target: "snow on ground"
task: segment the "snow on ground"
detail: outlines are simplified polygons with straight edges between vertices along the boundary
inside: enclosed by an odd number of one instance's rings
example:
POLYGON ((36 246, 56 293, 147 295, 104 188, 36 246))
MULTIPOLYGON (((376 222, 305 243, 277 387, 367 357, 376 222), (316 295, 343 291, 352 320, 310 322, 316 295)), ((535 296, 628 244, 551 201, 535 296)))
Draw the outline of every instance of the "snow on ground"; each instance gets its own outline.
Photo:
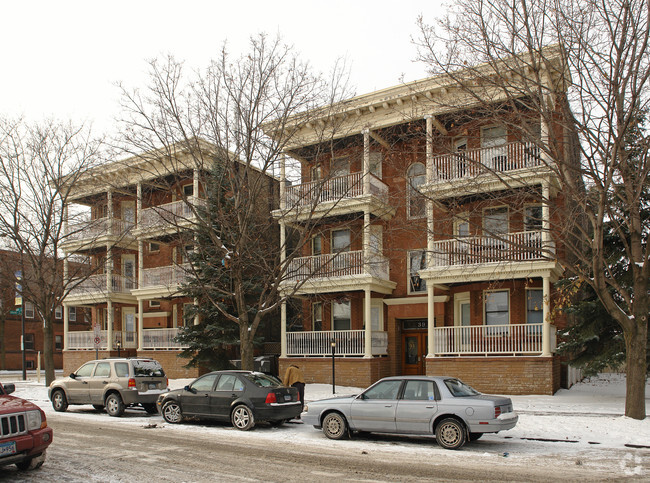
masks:
MULTIPOLYGON (((624 417, 625 391, 625 375, 609 374, 585 380, 568 390, 561 390, 553 396, 511 396, 514 406, 520 417, 517 426, 511 430, 488 436, 466 446, 462 453, 471 452, 478 458, 510 457, 524 463, 531 457, 575 458, 575 464, 598 464, 608 458, 611 466, 612 450, 619 454, 621 469, 625 474, 638 476, 650 459, 650 418, 640 421, 624 417), (643 446, 635 448, 627 445, 643 446)), ((200 423, 169 425, 158 415, 148 416, 140 409, 128 409, 123 418, 111 418, 105 413, 96 413, 91 406, 70 406, 65 417, 110 421, 116 424, 154 425, 165 431, 181 431, 200 432, 244 440, 251 438, 276 442, 280 440, 319 447, 337 447, 344 444, 346 448, 364 451, 377 448, 388 453, 404 453, 428 455, 433 451, 449 452, 427 442, 427 438, 391 437, 356 438, 351 441, 330 441, 321 432, 303 424, 288 424, 278 429, 260 425, 255 431, 239 432, 226 424, 200 423)), ((44 409, 49 418, 56 417, 47 396, 47 389, 40 381, 21 381, 21 375, 0 371, 0 381, 16 383, 15 395, 31 400, 44 409)), ((304 396, 307 402, 332 396, 332 386, 324 384, 307 384, 304 396)), ((336 397, 357 393, 362 389, 336 386, 336 397)), ((186 379, 170 380, 170 389, 181 388, 192 380, 186 379)), ((646 407, 650 414, 650 398, 646 397, 646 407)), ((650 384, 645 392, 650 397, 650 384)))

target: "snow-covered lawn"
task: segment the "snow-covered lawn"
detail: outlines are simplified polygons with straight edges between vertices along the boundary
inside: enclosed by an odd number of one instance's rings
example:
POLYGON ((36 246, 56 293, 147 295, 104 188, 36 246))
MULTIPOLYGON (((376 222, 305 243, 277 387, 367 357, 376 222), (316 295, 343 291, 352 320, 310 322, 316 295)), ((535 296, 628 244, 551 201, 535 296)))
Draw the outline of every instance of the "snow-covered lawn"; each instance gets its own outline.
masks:
MULTIPOLYGON (((515 409, 520 416, 517 426, 511 430, 492 435, 487 435, 479 441, 466 445, 461 453, 466 455, 469 451, 477 457, 505 457, 525 463, 528 458, 549 457, 575 460, 576 465, 591 463, 597 465, 618 458, 621 474, 639 476, 646 474, 650 456, 650 418, 640 421, 624 417, 625 391, 624 375, 607 374, 578 383, 569 390, 561 390, 553 396, 512 396, 515 409)), ((193 423, 169 426, 159 415, 148 416, 143 410, 129 409, 123 418, 110 418, 107 414, 95 412, 91 406, 71 406, 65 416, 101 420, 106 423, 119 424, 155 425, 165 431, 195 431, 219 434, 225 432, 229 438, 255 438, 306 444, 323 448, 344 444, 351 449, 364 451, 374 447, 392 453, 404 452, 429 454, 433 451, 445 452, 434 444, 422 444, 424 438, 392 437, 377 437, 357 438, 350 441, 333 441, 326 439, 322 432, 303 424, 288 424, 280 428, 260 427, 256 430, 243 433, 225 425, 193 423)), ((50 419, 56 417, 47 396, 47 388, 35 381, 21 381, 19 375, 0 372, 0 381, 16 383, 16 395, 31 400, 44 409, 50 419)), ((308 384, 305 391, 305 400, 309 401, 332 396, 332 386, 321 384, 308 384)), ((360 388, 336 387, 336 396, 358 393, 360 388)), ((191 380, 170 380, 170 389, 181 388, 191 380)), ((645 392, 650 397, 650 383, 645 392)), ((646 398, 646 405, 650 411, 649 398, 646 398)))

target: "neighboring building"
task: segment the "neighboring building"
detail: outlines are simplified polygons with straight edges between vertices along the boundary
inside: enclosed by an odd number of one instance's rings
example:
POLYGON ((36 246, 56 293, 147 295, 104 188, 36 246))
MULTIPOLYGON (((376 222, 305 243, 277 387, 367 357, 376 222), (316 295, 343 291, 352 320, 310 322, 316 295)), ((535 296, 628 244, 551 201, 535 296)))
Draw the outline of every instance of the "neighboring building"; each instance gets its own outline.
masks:
MULTIPOLYGON (((0 369, 7 370, 22 370, 22 353, 21 349, 22 321, 20 311, 22 307, 14 305, 16 293, 14 273, 20 268, 20 253, 6 250, 0 250, 0 322, 3 326, 1 330, 2 335, 2 348, 0 352, 0 369)), ((26 369, 31 370, 38 368, 38 354, 41 353, 41 365, 43 369, 43 321, 33 303, 26 298, 24 302, 25 316, 25 336, 24 341, 26 369)), ((54 347, 54 369, 63 369, 63 307, 59 306, 55 312, 53 349, 54 347)), ((73 330, 88 330, 91 321, 86 320, 86 313, 82 307, 71 306, 69 311, 70 317, 69 327, 73 330)))
POLYGON ((519 394, 533 393, 552 394, 561 386, 561 360, 555 353, 555 331, 565 323, 561 317, 552 318, 554 284, 563 273, 553 254, 562 248, 562 240, 553 234, 555 209, 564 202, 553 171, 544 165, 538 145, 553 136, 566 136, 560 125, 548 126, 532 115, 528 122, 536 142, 523 138, 515 125, 508 126, 506 109, 498 111, 499 93, 494 94, 495 110, 479 110, 474 99, 462 93, 448 77, 440 76, 363 95, 313 113, 285 153, 301 162, 302 184, 282 187, 280 209, 273 212, 283 234, 298 226, 318 226, 302 258, 292 260, 288 278, 281 284, 286 294, 302 283, 297 293, 302 299, 302 320, 288 320, 283 309, 280 371, 295 362, 303 369, 309 382, 330 383, 332 376, 331 341, 336 353, 336 384, 364 387, 382 377, 401 374, 454 375, 483 391, 519 394), (331 125, 332 149, 323 149, 321 133, 331 125))
MULTIPOLYGON (((179 144, 104 165, 84 175, 75 185, 66 210, 69 219, 66 230, 67 236, 62 250, 90 257, 93 274, 79 283, 64 300, 64 371, 72 371, 85 361, 95 359, 95 326, 99 326, 98 357, 123 356, 150 357, 160 361, 169 377, 196 377, 201 372, 201 368, 187 368, 188 359, 178 356, 183 348, 174 338, 182 326, 198 323, 198 318, 189 318, 185 315, 189 306, 196 302, 181 293, 181 286, 191 275, 187 256, 194 248, 193 226, 196 222, 194 208, 205 204, 205 187, 210 168, 219 158, 215 147, 204 141, 197 141, 193 151, 179 144), (93 326, 84 331, 75 331, 69 325, 69 307, 80 305, 89 307, 93 326), (79 212, 80 207, 85 207, 86 219, 73 221, 73 213, 79 212)), ((266 213, 272 208, 272 200, 264 200, 266 213)))

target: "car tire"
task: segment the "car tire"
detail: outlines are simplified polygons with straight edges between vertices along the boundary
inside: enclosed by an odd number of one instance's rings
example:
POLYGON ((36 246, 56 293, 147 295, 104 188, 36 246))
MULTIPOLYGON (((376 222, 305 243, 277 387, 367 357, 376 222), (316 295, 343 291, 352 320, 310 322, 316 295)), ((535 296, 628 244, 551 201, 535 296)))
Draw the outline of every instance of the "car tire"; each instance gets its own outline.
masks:
POLYGON ((93 407, 96 411, 101 412, 105 411, 104 410, 104 406, 102 405, 101 405, 94 404, 93 407))
POLYGON ((323 433, 330 439, 339 440, 350 436, 349 435, 346 419, 340 413, 328 413, 323 420, 322 427, 323 433))
POLYGON ((170 400, 165 403, 162 407, 161 412, 164 420, 169 423, 174 424, 180 423, 183 419, 182 410, 180 406, 176 401, 170 400))
POLYGON ((142 404, 143 407, 148 414, 156 414, 157 412, 157 407, 155 403, 150 403, 146 404, 142 404))
POLYGON ((481 438, 485 433, 469 433, 469 441, 475 441, 481 438))
POLYGON ((53 392, 51 398, 53 409, 58 412, 65 412, 68 406, 67 399, 63 390, 62 389, 58 389, 53 392))
POLYGON ((23 461, 16 463, 17 468, 22 471, 30 471, 35 470, 41 467, 45 461, 46 455, 45 451, 39 455, 23 461))
POLYGON ((255 424, 253 412, 249 407, 244 404, 236 405, 231 414, 231 419, 232 425, 236 428, 240 430, 245 431, 249 430, 253 428, 255 424))
POLYGON ((463 423, 456 419, 452 418, 445 418, 436 426, 435 433, 436 441, 442 448, 455 450, 460 448, 466 443, 466 431, 463 423))
POLYGON ((106 398, 105 403, 105 407, 108 414, 113 417, 117 417, 121 416, 124 412, 125 408, 124 404, 119 394, 115 393, 110 393, 106 398))

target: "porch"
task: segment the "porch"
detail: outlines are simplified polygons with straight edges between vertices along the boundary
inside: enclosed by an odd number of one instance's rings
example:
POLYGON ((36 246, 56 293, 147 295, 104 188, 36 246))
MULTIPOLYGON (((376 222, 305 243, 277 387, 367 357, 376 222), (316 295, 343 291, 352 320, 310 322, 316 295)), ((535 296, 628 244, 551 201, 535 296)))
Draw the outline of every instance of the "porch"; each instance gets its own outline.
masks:
MULTIPOLYGON (((332 343, 334 343, 334 352, 336 357, 364 356, 366 335, 365 330, 336 330, 334 331, 318 331, 290 332, 286 333, 287 349, 287 356, 298 357, 319 357, 332 356, 332 343)), ((371 335, 371 352, 373 356, 387 355, 388 335, 386 331, 373 331, 371 335)))
POLYGON ((138 224, 138 230, 160 230, 164 231, 170 228, 175 228, 189 222, 195 217, 194 208, 205 206, 206 202, 205 199, 191 196, 185 200, 180 200, 143 209, 138 224))
POLYGON ((74 287, 70 290, 69 297, 95 295, 105 295, 109 293, 126 294, 130 294, 130 291, 137 288, 137 280, 133 277, 126 277, 121 275, 113 274, 109 275, 105 274, 95 274, 83 279, 72 279, 70 284, 74 287))
POLYGON ((122 349, 155 350, 180 350, 186 347, 173 339, 178 335, 179 328, 158 328, 156 329, 143 329, 142 334, 142 347, 138 347, 138 334, 134 331, 116 331, 100 330, 100 343, 97 348, 94 343, 95 339, 95 335, 94 331, 80 331, 68 332, 66 350, 104 350, 117 350, 118 346, 122 349), (112 341, 111 347, 109 347, 108 340, 112 341))
POLYGON ((131 242, 133 238, 131 232, 135 225, 131 222, 112 217, 105 217, 96 219, 83 219, 67 224, 65 230, 66 235, 63 248, 70 250, 89 247, 95 245, 104 244, 108 241, 116 242, 123 241, 127 244, 131 242))
POLYGON ((173 265, 142 269, 143 278, 142 283, 140 288, 145 289, 155 287, 168 287, 166 288, 176 287, 188 281, 190 277, 188 273, 189 264, 184 264, 182 265, 173 265))

